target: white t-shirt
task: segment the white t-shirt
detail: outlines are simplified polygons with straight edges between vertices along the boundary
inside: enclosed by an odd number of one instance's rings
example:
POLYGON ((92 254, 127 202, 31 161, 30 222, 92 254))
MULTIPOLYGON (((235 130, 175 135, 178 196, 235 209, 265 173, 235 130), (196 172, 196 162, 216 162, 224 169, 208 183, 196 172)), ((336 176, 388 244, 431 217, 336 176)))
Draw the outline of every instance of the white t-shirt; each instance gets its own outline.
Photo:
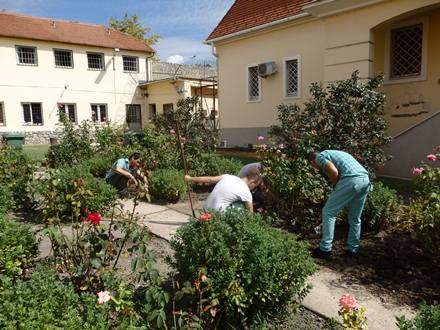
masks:
POLYGON ((223 211, 233 203, 236 202, 248 202, 252 203, 252 195, 249 188, 245 182, 240 178, 236 176, 226 174, 222 175, 222 179, 216 184, 213 190, 209 195, 204 205, 204 209, 213 209, 217 211, 223 211))

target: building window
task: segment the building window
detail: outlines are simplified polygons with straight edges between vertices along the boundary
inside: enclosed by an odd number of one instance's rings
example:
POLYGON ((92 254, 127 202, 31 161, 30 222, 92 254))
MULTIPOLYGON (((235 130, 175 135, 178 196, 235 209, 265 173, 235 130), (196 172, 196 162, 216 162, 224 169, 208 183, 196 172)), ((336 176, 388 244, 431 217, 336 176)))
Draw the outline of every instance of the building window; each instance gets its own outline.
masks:
POLYGON ((123 56, 123 71, 126 72, 138 72, 138 57, 130 56, 123 56))
POLYGON ((149 104, 149 111, 148 118, 150 122, 154 120, 156 117, 157 113, 156 104, 149 104))
POLYGON ((87 53, 88 65, 88 69, 97 70, 104 70, 104 55, 101 53, 87 53))
POLYGON ((250 66, 247 71, 248 77, 247 76, 248 88, 248 101, 259 101, 261 98, 261 80, 258 73, 258 66, 250 66))
POLYGON ((60 118, 62 117, 60 116, 65 116, 72 122, 76 123, 76 105, 74 104, 58 104, 59 114, 60 118))
POLYGON ((173 103, 169 103, 167 104, 163 104, 163 111, 164 113, 173 111, 173 103))
POLYGON ((386 56, 385 70, 389 82, 401 82, 418 81, 426 79, 427 47, 427 28, 428 18, 419 19, 400 23, 391 27, 389 31, 389 35, 387 39, 386 48, 387 53, 386 56))
POLYGON ((136 124, 141 123, 141 106, 138 104, 127 104, 126 107, 126 122, 129 124, 135 123, 136 124))
POLYGON ((296 56, 291 58, 285 59, 284 64, 284 97, 300 97, 300 57, 296 56))
POLYGON ((92 117, 92 121, 96 123, 102 123, 107 122, 108 118, 107 107, 105 104, 93 104, 91 105, 92 117))
POLYGON ((73 68, 73 60, 72 51, 68 50, 66 50, 54 49, 55 66, 57 67, 64 68, 73 68))
POLYGON ((42 125, 43 123, 42 108, 41 103, 22 103, 24 124, 35 125, 42 125))
POLYGON ((0 126, 4 126, 6 125, 4 109, 4 105, 1 101, 0 104, 0 126))
POLYGON ((37 65, 37 49, 36 47, 22 46, 16 46, 17 62, 18 64, 27 65, 37 65))

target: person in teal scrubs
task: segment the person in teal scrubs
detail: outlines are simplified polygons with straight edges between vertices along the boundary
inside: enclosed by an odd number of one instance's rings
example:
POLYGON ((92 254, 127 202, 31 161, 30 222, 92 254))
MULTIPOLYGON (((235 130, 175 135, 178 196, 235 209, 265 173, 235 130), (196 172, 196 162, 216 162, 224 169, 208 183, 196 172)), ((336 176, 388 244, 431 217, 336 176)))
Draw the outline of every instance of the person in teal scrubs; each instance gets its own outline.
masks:
POLYGON ((332 183, 333 189, 322 211, 322 236, 320 244, 313 252, 313 256, 317 258, 326 259, 331 258, 332 244, 336 217, 343 208, 347 206, 349 229, 347 243, 347 256, 353 256, 358 252, 361 228, 361 216, 370 187, 368 172, 354 157, 344 151, 334 150, 326 150, 318 153, 314 152, 309 155, 309 161, 312 166, 322 172, 332 183))

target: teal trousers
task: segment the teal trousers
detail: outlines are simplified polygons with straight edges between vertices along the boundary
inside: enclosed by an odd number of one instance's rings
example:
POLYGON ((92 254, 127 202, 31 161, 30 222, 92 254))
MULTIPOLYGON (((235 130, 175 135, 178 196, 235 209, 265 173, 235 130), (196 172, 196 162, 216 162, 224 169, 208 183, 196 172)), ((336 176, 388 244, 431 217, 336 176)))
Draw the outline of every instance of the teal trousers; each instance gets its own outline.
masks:
POLYGON ((349 227, 347 243, 347 250, 353 252, 357 252, 359 248, 359 242, 361 230, 361 216, 367 195, 370 190, 370 184, 368 176, 343 177, 336 185, 333 191, 330 195, 322 211, 323 224, 322 229, 322 236, 319 248, 323 251, 331 251, 333 242, 336 217, 341 210, 346 206, 348 210, 348 219, 349 227))

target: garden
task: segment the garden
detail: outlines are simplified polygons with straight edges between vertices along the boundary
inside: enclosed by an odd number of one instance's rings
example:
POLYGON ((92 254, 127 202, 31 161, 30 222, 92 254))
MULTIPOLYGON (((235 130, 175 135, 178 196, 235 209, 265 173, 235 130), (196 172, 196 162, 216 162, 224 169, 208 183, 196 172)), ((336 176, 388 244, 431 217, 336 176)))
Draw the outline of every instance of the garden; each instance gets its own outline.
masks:
MULTIPOLYGON (((374 176, 375 171, 387 160, 382 148, 391 140, 386 133, 387 124, 382 115, 385 98, 378 90, 383 80, 380 76, 363 83, 355 72, 350 79, 324 87, 314 83, 310 88, 311 98, 303 107, 281 104, 278 108, 278 124, 273 126, 268 137, 261 136, 255 155, 262 164, 265 182, 270 191, 264 204, 254 214, 238 208, 219 213, 199 213, 178 229, 169 246, 170 253, 164 260, 161 256, 161 245, 141 222, 137 209, 140 203, 167 204, 185 200, 189 188, 193 196, 205 196, 209 188, 188 187, 183 178, 185 171, 194 176, 213 176, 227 173, 236 174, 245 163, 236 158, 220 155, 214 151, 219 135, 201 109, 198 98, 181 99, 176 109, 157 116, 154 127, 145 127, 140 134, 133 134, 124 127, 110 124, 99 126, 86 122, 74 126, 67 118, 61 118, 59 143, 51 146, 43 159, 33 159, 21 150, 2 143, 0 152, 0 328, 11 329, 310 329, 309 321, 301 321, 301 303, 310 290, 309 278, 320 266, 328 267, 361 284, 376 294, 420 309, 415 318, 395 317, 399 329, 440 329, 439 245, 440 241, 440 150, 434 150, 413 170, 414 181, 404 201, 399 193, 374 176), (370 172, 374 188, 368 197, 362 219, 361 251, 356 259, 347 261, 341 254, 347 230, 346 214, 341 214, 337 225, 333 260, 315 262, 310 255, 310 248, 318 245, 319 237, 313 230, 321 222, 320 213, 331 187, 307 162, 307 154, 312 150, 337 149, 349 152, 370 172), (149 190, 137 192, 130 197, 134 202, 131 210, 124 209, 117 191, 103 179, 115 160, 135 151, 142 153, 141 170, 148 175, 149 190), (40 255, 39 245, 43 239, 49 242, 46 255, 40 255), (286 316, 291 319, 299 318, 299 323, 282 323, 286 316)), ((355 298, 348 295, 340 298, 340 320, 320 320, 314 329, 325 328, 366 329, 368 312, 357 304, 355 298)))

